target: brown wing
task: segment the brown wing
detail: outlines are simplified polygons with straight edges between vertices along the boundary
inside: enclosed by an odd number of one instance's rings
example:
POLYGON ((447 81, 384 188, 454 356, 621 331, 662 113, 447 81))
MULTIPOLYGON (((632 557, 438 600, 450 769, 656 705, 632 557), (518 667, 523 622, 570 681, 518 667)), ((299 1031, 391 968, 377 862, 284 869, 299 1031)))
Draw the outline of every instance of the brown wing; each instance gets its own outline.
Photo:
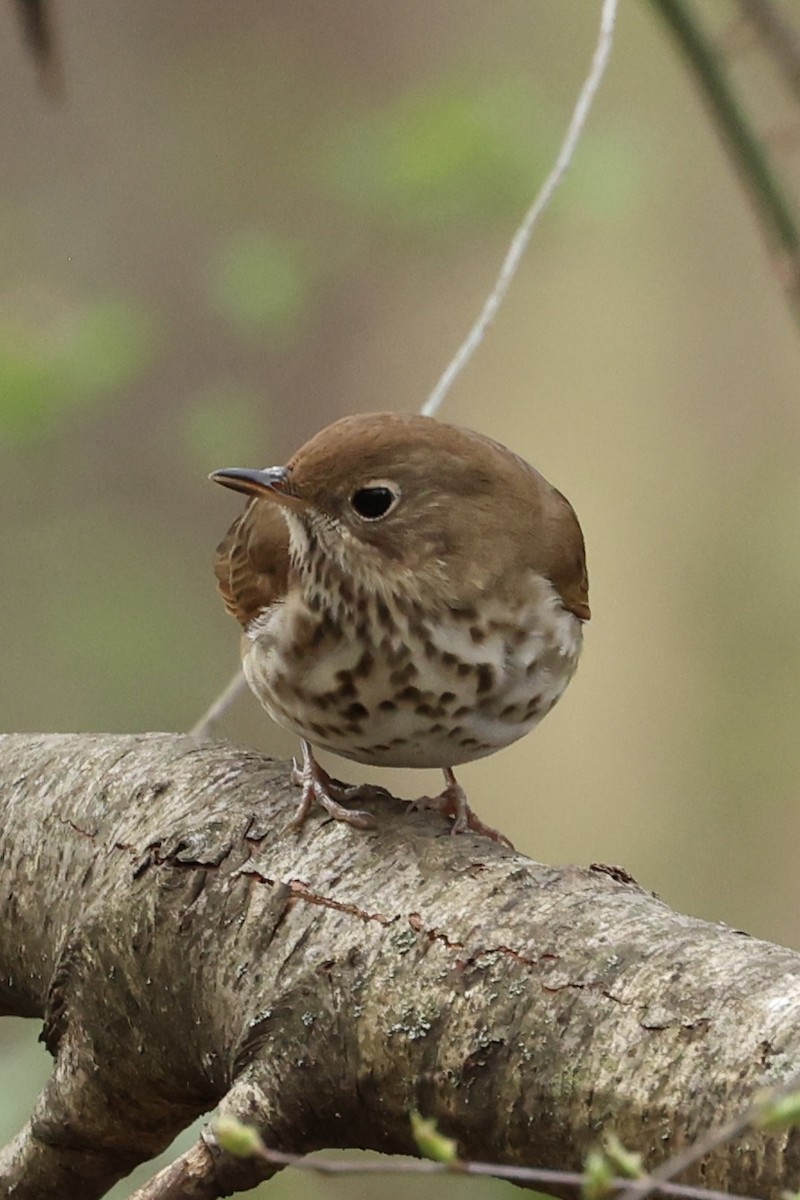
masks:
MULTIPOLYGON (((525 549, 519 555, 520 561, 527 562, 549 579, 558 593, 565 608, 582 621, 588 621, 591 615, 588 599, 588 579, 583 534, 577 517, 569 501, 533 467, 518 455, 492 439, 466 431, 461 431, 485 444, 491 445, 498 456, 493 467, 500 472, 502 503, 510 503, 512 521, 514 509, 528 514, 528 522, 522 526, 514 526, 517 538, 524 538, 525 549)), ((491 538, 485 538, 485 553, 490 553, 491 538)))
POLYGON ((283 599, 286 594, 289 562, 287 526, 277 506, 265 500, 253 499, 233 524, 217 548, 214 559, 214 571, 226 609, 245 627, 262 610, 283 599))
POLYGON ((550 504, 554 519, 552 524, 555 535, 551 538, 549 547, 550 565, 548 576, 561 597, 564 606, 582 621, 588 621, 591 615, 588 600, 588 580, 583 535, 574 511, 564 496, 553 488, 550 504))

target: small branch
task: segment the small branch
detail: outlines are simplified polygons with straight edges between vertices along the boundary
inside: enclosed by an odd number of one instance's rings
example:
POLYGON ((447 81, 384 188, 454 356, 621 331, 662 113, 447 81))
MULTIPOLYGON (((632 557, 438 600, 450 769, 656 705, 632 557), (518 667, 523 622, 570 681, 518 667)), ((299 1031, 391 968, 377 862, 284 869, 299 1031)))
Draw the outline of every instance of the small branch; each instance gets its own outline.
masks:
POLYGON ((513 237, 496 282, 472 328, 443 373, 421 410, 424 415, 432 416, 436 414, 454 382, 470 361, 493 321, 518 271, 536 225, 566 173, 572 160, 595 97, 605 72, 612 47, 618 0, 604 0, 601 15, 599 35, 589 72, 580 91, 567 131, 552 169, 513 237))
POLYGON ((731 159, 753 200, 768 240, 779 252, 779 265, 785 288, 796 318, 800 321, 800 227, 796 216, 771 165, 762 140, 754 129, 730 82, 719 53, 702 29, 687 0, 652 0, 653 5, 666 22, 694 72, 706 103, 731 159))
MULTIPOLYGON (((592 1181, 585 1173, 515 1165, 461 1160, 450 1164, 424 1159, 392 1159, 345 1161, 288 1154, 265 1147, 262 1152, 263 1161, 274 1166, 288 1167, 324 1175, 450 1175, 498 1178, 521 1185, 559 1191, 568 1190, 583 1191, 592 1181)), ((680 1200, 755 1200, 751 1197, 734 1195, 730 1192, 682 1184, 647 1176, 636 1181, 637 1195, 655 1194, 680 1200)), ((617 1177, 607 1180, 608 1194, 631 1188, 631 1179, 617 1177)), ((149 1192, 136 1193, 132 1200, 152 1200, 149 1192)), ((165 1192, 164 1200, 170 1200, 165 1192)))
MULTIPOLYGON (((177 1159, 159 1172, 133 1193, 130 1200, 216 1200, 220 1197, 231 1195, 234 1189, 228 1179, 220 1179, 216 1169, 217 1161, 205 1141, 201 1138, 177 1159)), ((247 1164, 243 1163, 244 1170, 237 1172, 245 1178, 236 1181, 244 1185, 234 1188, 239 1191, 253 1187, 275 1173, 275 1168, 270 1168, 266 1177, 263 1169, 255 1170, 248 1180, 247 1164)), ((233 1162, 234 1171, 239 1164, 233 1162)), ((703 1200, 714 1200, 707 1197, 703 1200)))
POLYGON ((246 689, 246 680, 240 667, 224 689, 215 699, 191 730, 190 735, 200 740, 213 736, 214 729, 238 698, 246 689))
POLYGON ((740 1113, 724 1124, 713 1127, 688 1146, 667 1160, 646 1178, 628 1183, 616 1200, 645 1200, 653 1194, 666 1194, 663 1189, 669 1186, 672 1180, 719 1148, 728 1144, 748 1129, 756 1126, 766 1110, 781 1099, 797 1091, 800 1086, 800 1074, 794 1074, 779 1087, 764 1092, 742 1109, 740 1113))

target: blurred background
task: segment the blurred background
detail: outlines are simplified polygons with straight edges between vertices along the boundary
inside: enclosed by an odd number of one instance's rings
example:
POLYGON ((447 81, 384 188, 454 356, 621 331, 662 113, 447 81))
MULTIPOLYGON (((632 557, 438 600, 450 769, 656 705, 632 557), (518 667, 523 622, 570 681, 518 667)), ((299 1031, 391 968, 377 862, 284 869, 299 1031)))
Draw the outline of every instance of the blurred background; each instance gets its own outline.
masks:
MULTIPOLYGON (((39 89, 10 4, 0 6, 0 498, 0 727, 9 730, 188 730, 238 663, 238 629, 217 600, 209 558, 240 502, 205 479, 213 467, 281 463, 318 428, 346 412, 419 408, 479 309, 513 229, 555 156, 595 42, 599 6, 582 0, 406 0, 401 4, 319 0, 115 4, 60 0, 55 13, 66 87, 60 102, 39 89)), ((798 669, 800 665, 800 339, 753 215, 667 32, 647 4, 623 3, 610 70, 565 186, 543 221, 501 316, 440 415, 509 443, 568 495, 584 524, 594 611, 581 668, 559 707, 531 737, 459 774, 479 815, 508 833, 521 851, 549 863, 618 862, 677 909, 800 948, 798 669)), ((704 0, 703 16, 723 41, 736 83, 747 91, 785 179, 800 191, 799 118, 729 0, 704 0)), ((34 1022, 3 1022, 0 1137, 18 1129, 49 1066, 34 1022)), ((284 757, 296 749, 248 696, 234 707, 220 733, 284 757)), ((369 1185, 287 1172, 270 1186, 270 1196, 347 1196, 369 1185)), ((374 778, 408 797, 439 785, 433 773, 369 772, 327 759, 348 778, 374 778)), ((385 1197, 423 1191, 422 1180, 383 1179, 385 1197)), ((504 1184, 441 1181, 486 1195, 512 1194, 504 1184)), ((114 1191, 124 1198, 150 1167, 114 1191)))

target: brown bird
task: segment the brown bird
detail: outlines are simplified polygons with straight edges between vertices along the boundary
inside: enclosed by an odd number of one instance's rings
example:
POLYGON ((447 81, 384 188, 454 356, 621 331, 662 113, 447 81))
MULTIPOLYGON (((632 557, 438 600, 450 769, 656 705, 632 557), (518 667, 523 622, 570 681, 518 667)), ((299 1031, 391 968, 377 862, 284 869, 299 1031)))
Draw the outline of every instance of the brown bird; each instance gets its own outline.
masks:
POLYGON ((216 470, 209 478, 252 497, 216 551, 215 571, 226 608, 243 624, 242 657, 247 682, 274 721, 302 738, 303 768, 295 773, 303 795, 290 827, 299 829, 316 801, 334 817, 361 828, 373 824, 370 814, 345 808, 340 801, 368 793, 370 788, 349 788, 331 779, 315 760, 311 745, 369 765, 443 769, 447 785, 440 796, 416 801, 453 817, 453 833, 471 829, 506 841, 473 814, 452 767, 493 753, 529 732, 553 708, 575 671, 582 642, 582 623, 590 618, 583 537, 571 504, 522 458, 486 436, 419 415, 379 413, 347 417, 325 428, 301 448, 285 467, 216 470))

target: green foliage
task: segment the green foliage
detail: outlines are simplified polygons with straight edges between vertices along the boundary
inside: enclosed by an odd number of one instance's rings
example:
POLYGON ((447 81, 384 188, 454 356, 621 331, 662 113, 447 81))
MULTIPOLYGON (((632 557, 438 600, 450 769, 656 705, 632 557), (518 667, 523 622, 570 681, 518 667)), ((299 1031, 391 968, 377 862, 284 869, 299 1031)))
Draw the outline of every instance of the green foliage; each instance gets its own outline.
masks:
POLYGON ((221 1148, 235 1157, 248 1158, 263 1152, 264 1148, 262 1140, 255 1127, 243 1123, 233 1117, 221 1115, 217 1118, 213 1125, 214 1133, 221 1148))
POLYGON ((347 114, 338 129, 331 131, 326 141, 333 150, 324 161, 324 180, 348 208, 368 212, 372 221, 419 231, 433 225, 441 235, 441 221, 482 223, 506 212, 517 214, 529 200, 547 149, 542 143, 542 112, 533 107, 525 84, 504 84, 478 91, 448 80, 424 91, 406 92, 380 110, 365 115, 347 114))
POLYGON ((756 1123, 759 1127, 770 1132, 779 1132, 800 1124, 800 1091, 796 1091, 772 1101, 765 1101, 757 1118, 756 1123))
POLYGON ((211 302, 217 311, 231 322, 239 332, 266 335, 284 345, 299 329, 310 302, 312 274, 304 248, 298 239, 284 237, 270 230, 249 229, 233 232, 220 244, 210 265, 208 285, 211 302))
POLYGON ((589 1152, 584 1163, 585 1180, 582 1190, 583 1200, 602 1200, 614 1190, 614 1179, 640 1179, 643 1175, 642 1155, 629 1151, 615 1133, 608 1133, 603 1140, 603 1145, 589 1152))
POLYGON ((603 1151, 599 1149, 594 1149, 587 1154, 584 1165, 585 1180, 581 1192, 583 1200, 602 1200, 610 1194, 615 1173, 603 1151))
POLYGON ((613 1171, 621 1178, 634 1179, 642 1178, 643 1173, 643 1162, 641 1154, 627 1149, 616 1134, 610 1133, 604 1138, 603 1151, 613 1171))
POLYGON ((53 434, 74 411, 89 409, 131 383, 153 359, 157 341, 154 322, 142 306, 131 300, 104 299, 81 307, 50 307, 45 316, 37 305, 18 313, 0 313, 0 442, 25 443, 53 434))
POLYGON ((435 1120, 422 1117, 419 1112, 412 1110, 410 1114, 411 1132, 418 1149, 424 1157, 443 1163, 453 1163, 458 1161, 457 1144, 455 1140, 447 1137, 439 1132, 435 1120))

